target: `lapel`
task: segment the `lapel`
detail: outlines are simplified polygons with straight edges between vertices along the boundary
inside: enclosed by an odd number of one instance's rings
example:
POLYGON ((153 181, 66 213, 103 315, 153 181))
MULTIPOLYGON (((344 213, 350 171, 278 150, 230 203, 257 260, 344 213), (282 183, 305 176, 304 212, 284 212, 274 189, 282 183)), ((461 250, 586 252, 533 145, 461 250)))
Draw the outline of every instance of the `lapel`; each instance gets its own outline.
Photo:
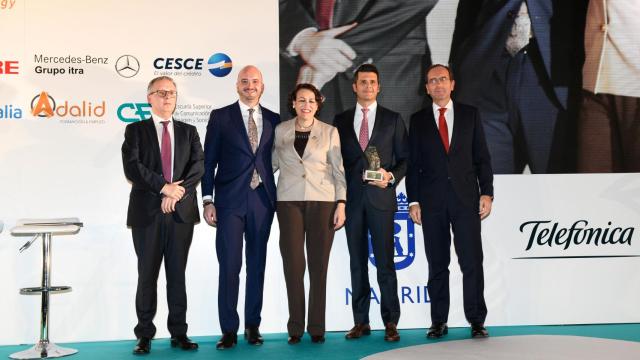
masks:
POLYGON ((186 129, 182 123, 177 122, 174 117, 174 119, 172 119, 174 128, 174 151, 173 158, 174 156, 173 169, 173 177, 172 181, 174 181, 178 173, 178 167, 181 162, 182 150, 182 146, 188 143, 186 140, 186 129))
POLYGON ((242 114, 240 109, 239 100, 231 109, 231 120, 232 124, 235 128, 241 140, 240 141, 245 144, 244 149, 251 154, 253 154, 253 152, 249 141, 248 134, 247 130, 244 124, 242 114))
MULTIPOLYGON (((446 157, 447 155, 444 150, 444 146, 440 137, 439 131, 436 123, 436 119, 435 119, 432 105, 430 104, 426 110, 426 115, 425 113, 426 121, 426 126, 427 136, 433 139, 440 145, 438 147, 442 152, 446 157)), ((451 145, 450 150, 451 152, 451 145)), ((455 128, 455 123, 454 126, 455 128)))
POLYGON ((348 127, 347 132, 352 136, 350 136, 353 142, 354 141, 357 147, 360 149, 359 141, 358 139, 358 135, 356 134, 354 126, 355 126, 355 108, 351 108, 346 114, 347 120, 346 118, 344 124, 348 127))
POLYGON ((464 116, 463 112, 458 105, 454 101, 453 105, 454 125, 453 123, 452 137, 450 145, 449 152, 450 154, 454 150, 457 144, 457 140, 460 136, 460 132, 462 131, 463 121, 463 116, 464 116))
MULTIPOLYGON (((264 145, 272 136, 273 130, 273 126, 271 120, 268 116, 265 108, 259 105, 261 110, 262 116, 262 123, 263 127, 259 142, 258 148, 256 152, 258 152, 264 145)), ((248 135, 247 138, 248 140, 248 135)))
MULTIPOLYGON (((318 140, 320 133, 321 130, 319 126, 313 126, 310 132, 309 137, 307 144, 303 153, 302 159, 304 160, 310 157, 315 151, 314 151, 318 146, 318 140)), ((320 121, 318 120, 313 120, 318 122, 320 121)), ((294 123, 294 129, 295 127, 295 121, 294 123)), ((297 156, 297 152, 295 152, 296 154, 297 156)))
POLYGON ((154 149, 152 153, 154 154, 156 163, 161 164, 161 160, 160 145, 158 141, 158 134, 153 120, 154 119, 150 118, 143 121, 144 126, 143 127, 144 131, 150 140, 152 148, 154 149))
POLYGON ((378 104, 377 106, 375 119, 374 124, 369 142, 367 143, 375 145, 377 137, 378 137, 381 130, 384 126, 382 123, 384 121, 383 118, 382 111, 383 113, 383 108, 378 104))

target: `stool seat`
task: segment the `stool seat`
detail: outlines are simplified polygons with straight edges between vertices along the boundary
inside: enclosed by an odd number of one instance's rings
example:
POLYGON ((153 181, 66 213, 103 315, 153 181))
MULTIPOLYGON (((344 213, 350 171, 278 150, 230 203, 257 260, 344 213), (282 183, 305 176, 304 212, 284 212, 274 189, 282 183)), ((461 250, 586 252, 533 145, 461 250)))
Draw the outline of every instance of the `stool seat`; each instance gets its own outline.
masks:
POLYGON ((54 235, 68 235, 77 233, 83 225, 78 218, 57 218, 55 219, 24 219, 18 220, 16 226, 12 228, 11 233, 18 236, 23 235, 31 235, 48 233, 54 235))
POLYGON ((77 353, 76 349, 60 347, 49 341, 49 317, 50 307, 49 294, 72 291, 70 286, 50 286, 51 262, 51 245, 52 235, 66 235, 78 233, 83 224, 78 218, 33 219, 21 219, 11 230, 12 235, 19 236, 31 235, 35 236, 20 249, 20 251, 26 250, 37 237, 42 237, 42 282, 40 287, 28 287, 20 289, 20 294, 27 295, 41 294, 41 316, 40 339, 34 346, 26 350, 11 354, 9 358, 18 359, 35 359, 60 357, 77 353))

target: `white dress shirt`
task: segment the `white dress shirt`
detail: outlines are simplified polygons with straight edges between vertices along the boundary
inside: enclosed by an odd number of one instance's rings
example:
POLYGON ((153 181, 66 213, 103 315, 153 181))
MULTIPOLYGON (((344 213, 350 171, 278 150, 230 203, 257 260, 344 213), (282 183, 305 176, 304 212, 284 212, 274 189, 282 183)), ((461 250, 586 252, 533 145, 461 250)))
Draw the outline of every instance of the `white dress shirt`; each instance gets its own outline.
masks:
POLYGON ((167 126, 168 130, 171 140, 171 178, 173 181, 173 175, 175 152, 174 125, 174 122, 172 118, 169 119, 165 119, 156 114, 152 111, 152 118, 157 134, 159 147, 161 152, 162 146, 162 138, 164 126, 161 122, 165 121, 169 121, 169 124, 167 126))
MULTIPOLYGON (((446 125, 447 123, 449 145, 451 144, 454 122, 454 117, 453 104, 451 98, 445 107, 447 109, 444 113, 446 125)), ((439 109, 442 108, 434 102, 432 105, 434 116, 436 127, 439 131, 439 119, 440 113, 439 109)))
MULTIPOLYGON (((367 114, 368 124, 368 138, 370 141, 375 122, 376 115, 377 109, 377 102, 374 102, 367 107, 369 110, 367 114)), ((363 117, 363 113, 362 111, 363 107, 358 103, 356 103, 355 113, 354 118, 354 128, 356 136, 359 140, 360 129, 362 124, 363 117)))

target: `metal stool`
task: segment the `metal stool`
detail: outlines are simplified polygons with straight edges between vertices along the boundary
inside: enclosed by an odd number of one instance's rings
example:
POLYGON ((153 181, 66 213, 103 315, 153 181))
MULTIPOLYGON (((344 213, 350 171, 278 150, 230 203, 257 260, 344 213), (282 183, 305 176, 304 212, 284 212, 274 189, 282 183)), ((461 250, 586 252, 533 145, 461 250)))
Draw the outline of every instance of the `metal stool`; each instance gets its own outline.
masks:
POLYGON ((49 317, 49 293, 64 292, 72 291, 70 286, 50 286, 51 260, 51 239, 52 235, 77 234, 83 225, 78 218, 63 218, 61 219, 25 219, 19 220, 17 224, 11 231, 14 236, 33 235, 33 238, 21 247, 20 252, 26 250, 38 237, 42 237, 42 256, 43 260, 42 267, 42 283, 40 287, 32 287, 20 289, 20 294, 27 295, 41 294, 41 310, 40 339, 34 346, 29 349, 11 354, 9 358, 16 359, 29 359, 52 358, 65 356, 77 353, 76 349, 60 347, 49 341, 49 329, 48 325, 49 317))

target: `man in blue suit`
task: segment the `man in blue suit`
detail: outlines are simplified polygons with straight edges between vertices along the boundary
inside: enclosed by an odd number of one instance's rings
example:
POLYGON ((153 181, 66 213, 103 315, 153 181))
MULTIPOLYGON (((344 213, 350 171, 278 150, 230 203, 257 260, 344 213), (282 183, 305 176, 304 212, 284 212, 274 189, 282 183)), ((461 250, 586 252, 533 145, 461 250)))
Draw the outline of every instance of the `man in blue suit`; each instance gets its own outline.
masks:
POLYGON ((448 333, 447 323, 450 303, 449 274, 451 229, 454 235, 453 239, 463 277, 463 296, 465 317, 471 326, 471 337, 480 338, 490 336, 484 325, 487 311, 484 295, 483 257, 481 235, 481 220, 490 214, 493 200, 493 175, 490 159, 478 110, 471 106, 452 101, 450 97, 456 83, 449 68, 443 65, 435 64, 427 70, 426 90, 433 100, 433 104, 412 115, 410 122, 409 138, 410 156, 406 182, 407 193, 410 204, 410 216, 415 223, 423 226, 424 245, 428 263, 428 290, 431 301, 431 326, 427 333, 427 338, 440 338, 448 333))
POLYGON ((239 326, 237 307, 239 287, 239 275, 242 265, 243 234, 246 242, 246 251, 245 331, 244 336, 251 345, 260 345, 264 342, 259 331, 261 319, 266 251, 275 208, 276 190, 272 169, 271 153, 275 126, 280 122, 279 115, 260 105, 259 101, 264 89, 261 71, 254 66, 246 66, 239 72, 236 85, 240 101, 211 112, 205 140, 205 173, 202 180, 204 218, 209 225, 217 227, 216 248, 219 264, 218 314, 223 335, 217 345, 217 349, 232 348, 237 342, 237 333, 239 326))
POLYGON ((582 43, 584 25, 585 0, 459 0, 450 56, 450 64, 459 82, 453 97, 458 101, 477 107, 480 112, 495 173, 500 174, 522 173, 527 164, 532 173, 572 172, 575 168, 575 115, 580 88, 580 66, 583 58, 582 43))

